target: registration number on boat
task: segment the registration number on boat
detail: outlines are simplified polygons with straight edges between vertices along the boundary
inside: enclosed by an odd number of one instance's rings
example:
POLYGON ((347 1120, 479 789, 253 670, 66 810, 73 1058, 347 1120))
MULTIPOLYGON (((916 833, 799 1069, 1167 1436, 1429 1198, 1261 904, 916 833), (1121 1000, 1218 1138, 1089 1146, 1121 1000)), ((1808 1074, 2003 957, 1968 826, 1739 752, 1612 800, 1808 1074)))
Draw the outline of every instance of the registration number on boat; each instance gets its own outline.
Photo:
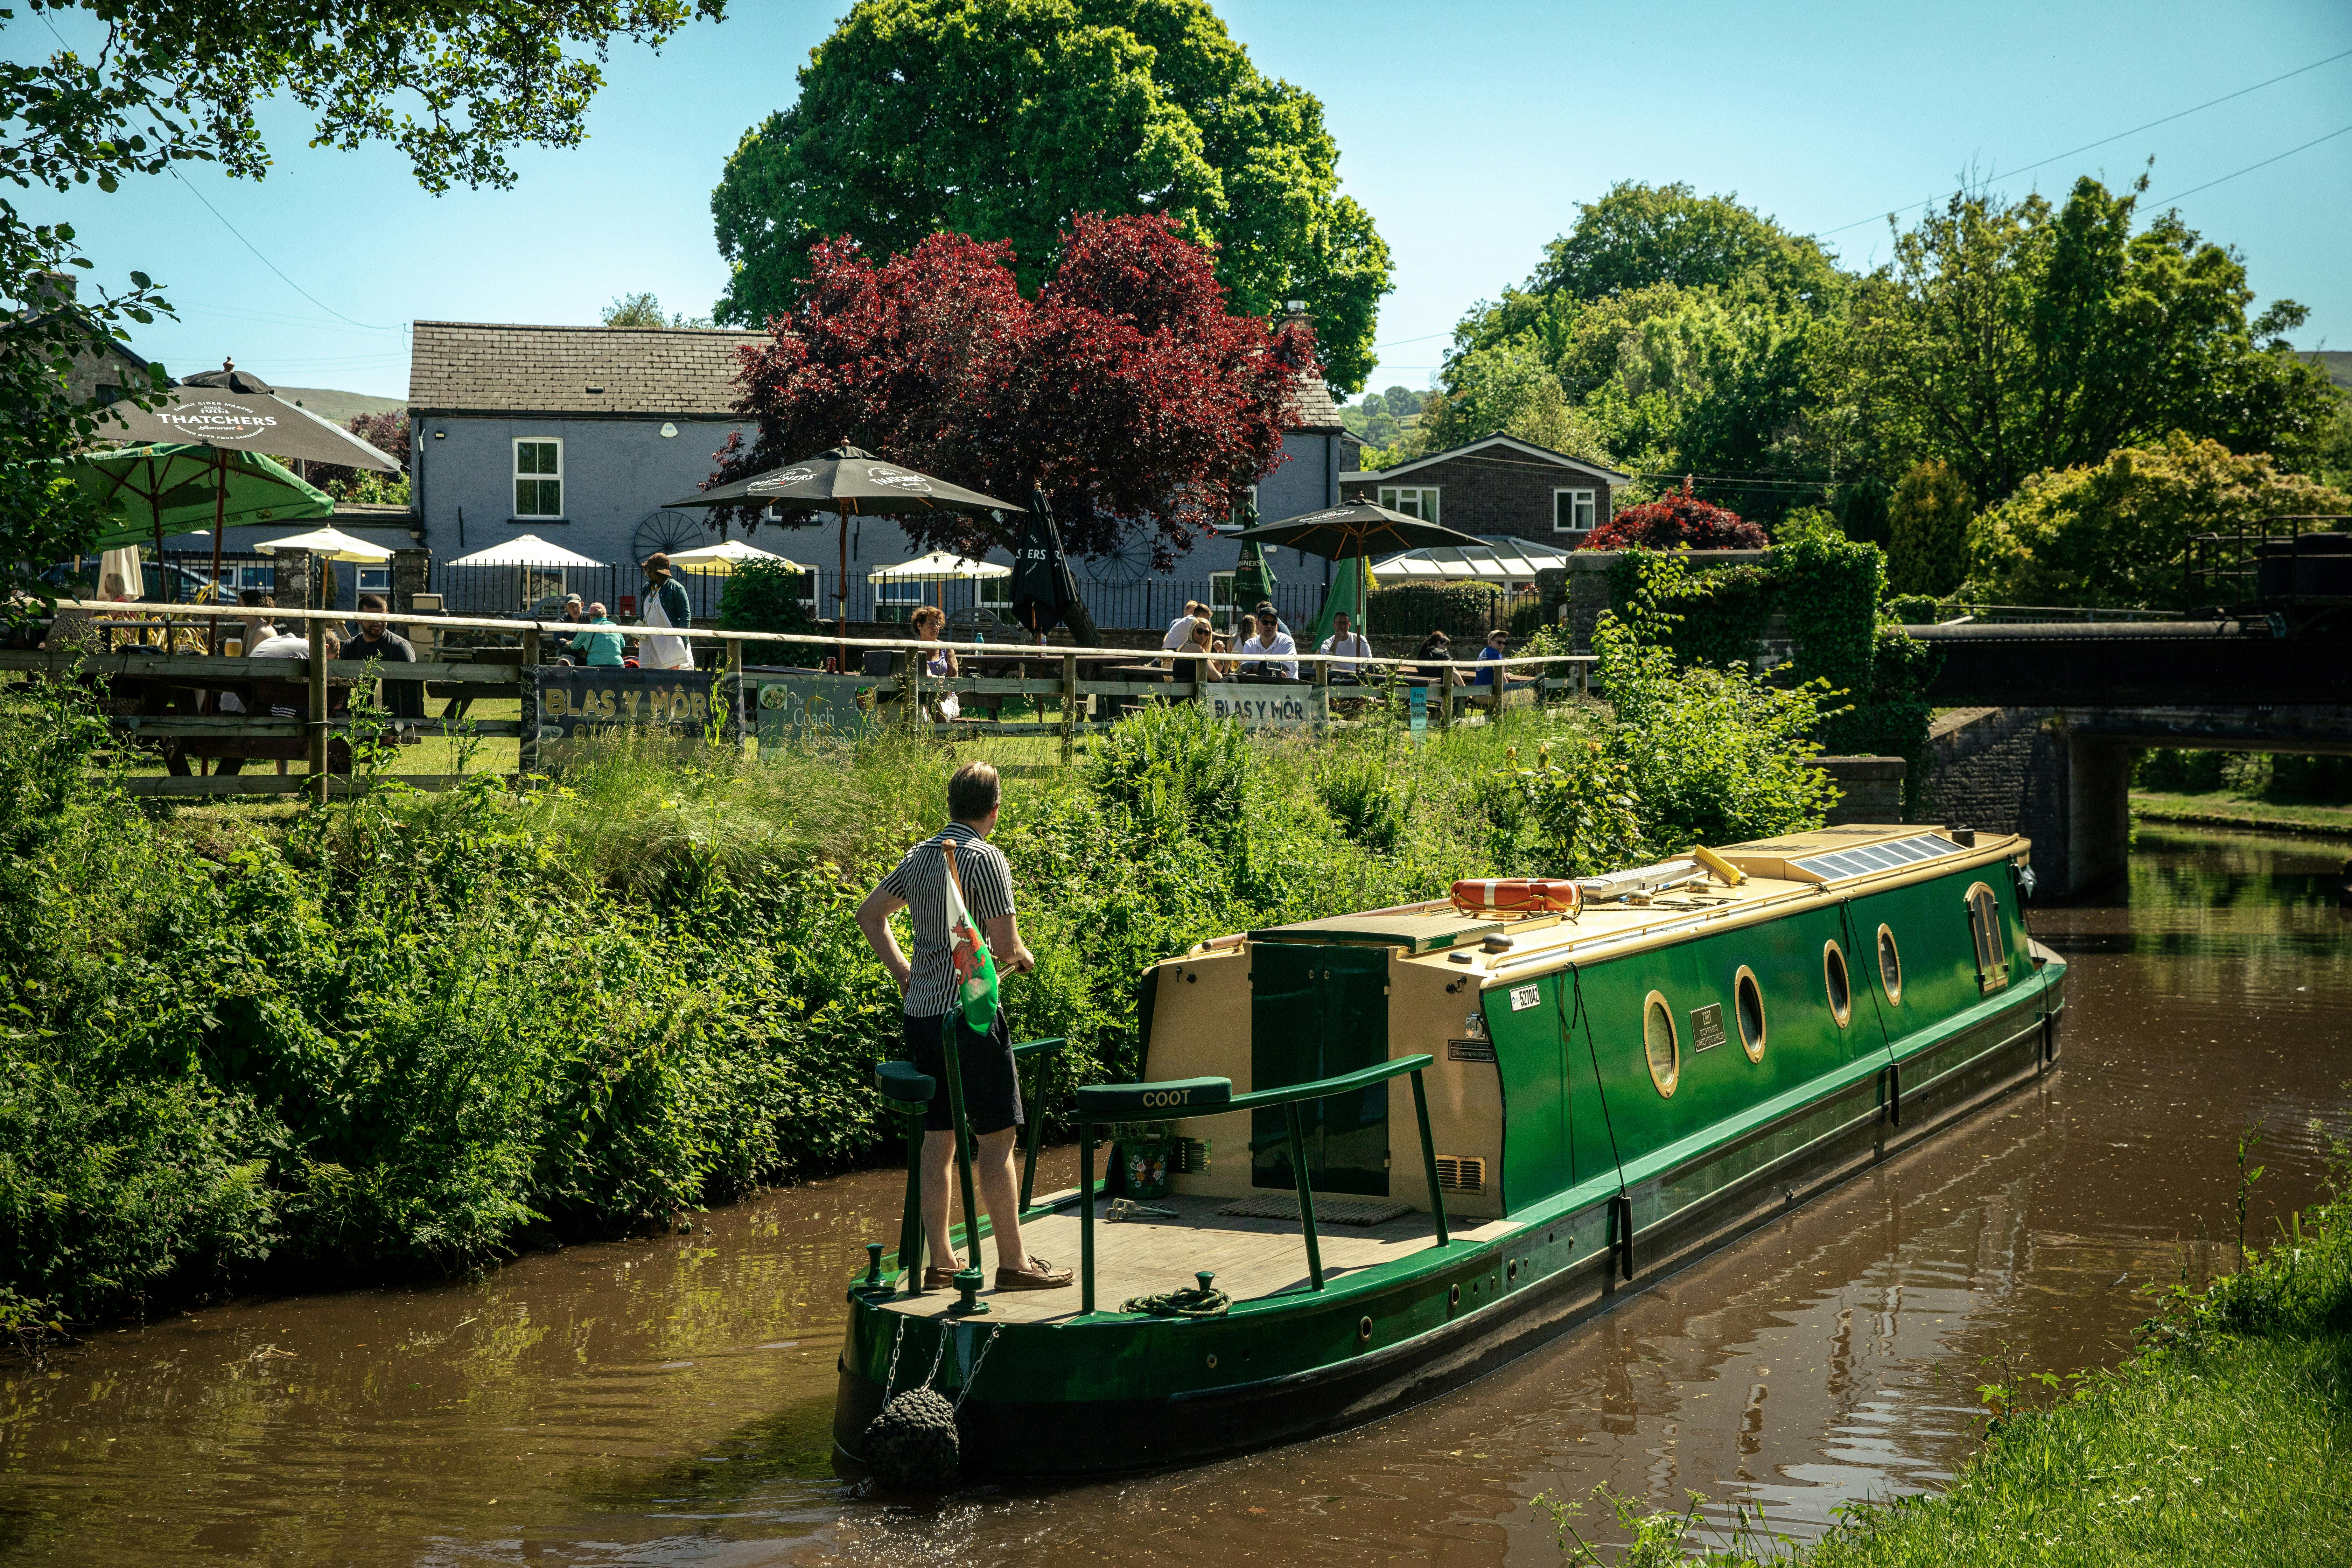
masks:
POLYGON ((1538 1005, 1540 994, 1539 986, 1536 984, 1528 984, 1512 988, 1509 994, 1511 1010, 1515 1012, 1532 1008, 1538 1005))

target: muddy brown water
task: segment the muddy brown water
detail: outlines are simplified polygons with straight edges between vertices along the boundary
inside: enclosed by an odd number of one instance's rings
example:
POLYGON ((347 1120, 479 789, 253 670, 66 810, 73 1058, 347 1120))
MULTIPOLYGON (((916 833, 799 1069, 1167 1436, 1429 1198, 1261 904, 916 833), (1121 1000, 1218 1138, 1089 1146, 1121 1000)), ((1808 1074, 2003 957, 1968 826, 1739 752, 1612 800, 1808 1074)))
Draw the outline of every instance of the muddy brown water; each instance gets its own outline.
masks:
POLYGON ((41 1362, 0 1362, 0 1562, 14 1563, 520 1564, 1558 1563, 1538 1493, 1580 1497, 1600 1484, 1669 1504, 1698 1490, 1718 1521, 1742 1505, 1801 1538, 1853 1500, 1937 1487, 1976 1443, 1973 1389, 1991 1362, 2058 1372, 2115 1363, 2150 1307, 2140 1288, 2229 1263, 2239 1130, 2263 1124, 2255 1226, 2315 1194, 2324 1147, 2307 1124, 2352 1112, 2352 917, 2335 905, 2341 847, 2290 841, 2141 834, 2126 882, 2103 902, 2034 912, 2036 931, 2074 963, 2063 1071, 1915 1152, 1851 1183, 1551 1345, 1444 1399, 1339 1436, 1180 1473, 1086 1487, 985 1489, 919 1510, 863 1501, 831 1476, 828 1430, 845 1279, 895 1224, 899 1178, 879 1171, 776 1194, 704 1218, 692 1234, 532 1255, 476 1283, 235 1303, 111 1333, 41 1362))

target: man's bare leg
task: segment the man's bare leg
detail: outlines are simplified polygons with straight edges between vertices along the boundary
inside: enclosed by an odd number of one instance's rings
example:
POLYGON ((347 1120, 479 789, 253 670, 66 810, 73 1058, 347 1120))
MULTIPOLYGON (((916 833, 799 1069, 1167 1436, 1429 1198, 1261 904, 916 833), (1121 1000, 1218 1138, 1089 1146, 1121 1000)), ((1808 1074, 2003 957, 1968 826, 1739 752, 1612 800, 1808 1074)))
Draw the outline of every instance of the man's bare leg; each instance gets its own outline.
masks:
MULTIPOLYGON (((977 1138, 973 1171, 978 1199, 990 1217, 1000 1267, 1025 1268, 1027 1259, 1019 1225, 1018 1188, 1013 1171, 1013 1152, 1019 1130, 1009 1127, 977 1138)), ((961 1268, 968 1259, 968 1253, 957 1253, 950 1246, 950 1215, 961 1183, 955 1169, 953 1135, 944 1131, 929 1131, 924 1141, 922 1208, 931 1267, 961 1268)))

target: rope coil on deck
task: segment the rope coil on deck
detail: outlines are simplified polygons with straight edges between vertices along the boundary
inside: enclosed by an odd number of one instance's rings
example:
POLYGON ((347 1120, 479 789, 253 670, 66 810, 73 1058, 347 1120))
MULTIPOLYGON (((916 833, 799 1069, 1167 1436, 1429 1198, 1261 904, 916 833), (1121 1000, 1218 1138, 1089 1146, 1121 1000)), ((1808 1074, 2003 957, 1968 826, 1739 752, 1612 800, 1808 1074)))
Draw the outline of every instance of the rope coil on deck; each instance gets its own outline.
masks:
POLYGON ((1129 1298, 1122 1303, 1121 1311, 1164 1317, 1205 1318, 1224 1315, 1230 1303, 1226 1293, 1213 1287, 1213 1272, 1203 1271, 1197 1274, 1197 1288, 1129 1298))

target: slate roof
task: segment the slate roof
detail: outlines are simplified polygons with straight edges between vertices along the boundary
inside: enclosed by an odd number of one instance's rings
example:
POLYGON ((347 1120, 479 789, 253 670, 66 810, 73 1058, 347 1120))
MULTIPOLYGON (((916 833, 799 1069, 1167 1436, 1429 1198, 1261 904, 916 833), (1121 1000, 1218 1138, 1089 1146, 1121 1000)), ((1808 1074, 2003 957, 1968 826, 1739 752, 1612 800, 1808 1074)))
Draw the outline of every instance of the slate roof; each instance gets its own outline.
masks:
MULTIPOLYGON (((765 333, 686 329, 623 329, 418 321, 414 324, 408 403, 417 415, 610 416, 734 418, 739 347, 768 342, 765 333)), ((1343 426, 1328 385, 1318 376, 1299 383, 1289 429, 1341 430, 1343 426)))
POLYGON ((1306 430, 1337 430, 1344 428, 1338 406, 1327 384, 1320 377, 1310 377, 1300 382, 1293 402, 1291 428, 1306 430))
POLYGON ((474 414, 733 417, 739 348, 767 341, 764 333, 685 329, 623 329, 418 321, 413 328, 409 405, 416 414, 474 414))
POLYGON ((1428 453, 1384 470, 1361 470, 1341 473, 1339 477, 1340 483, 1361 483, 1395 478, 1431 465, 1463 458, 1488 447, 1499 447, 1559 465, 1562 468, 1608 480, 1613 485, 1630 484, 1633 476, 1596 463, 1591 463, 1498 432, 1486 437, 1436 452, 1428 453))

